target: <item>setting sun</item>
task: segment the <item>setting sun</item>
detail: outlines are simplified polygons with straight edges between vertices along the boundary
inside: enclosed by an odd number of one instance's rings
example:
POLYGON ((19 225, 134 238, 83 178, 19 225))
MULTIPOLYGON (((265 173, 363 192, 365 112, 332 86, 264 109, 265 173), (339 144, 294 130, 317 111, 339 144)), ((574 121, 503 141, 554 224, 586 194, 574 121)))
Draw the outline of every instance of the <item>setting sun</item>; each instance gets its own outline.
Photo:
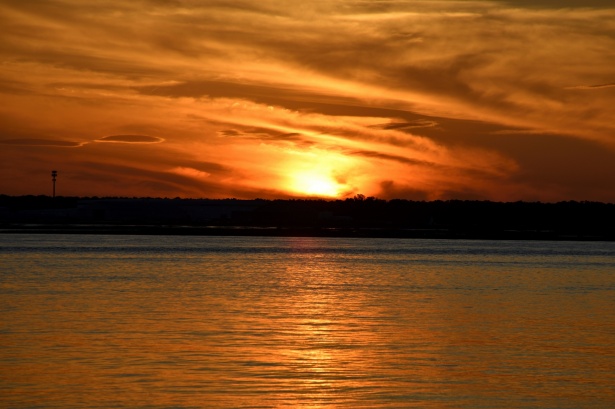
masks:
POLYGON ((280 188, 296 195, 306 197, 335 198, 341 197, 353 192, 358 185, 362 186, 365 182, 352 173, 352 169, 359 166, 359 161, 332 151, 312 147, 307 149, 296 149, 284 151, 289 155, 283 166, 286 171, 286 180, 280 188))
POLYGON ((292 189, 296 192, 310 196, 317 196, 334 197, 340 194, 341 186, 329 176, 317 170, 313 170, 311 171, 299 172, 292 175, 292 189))

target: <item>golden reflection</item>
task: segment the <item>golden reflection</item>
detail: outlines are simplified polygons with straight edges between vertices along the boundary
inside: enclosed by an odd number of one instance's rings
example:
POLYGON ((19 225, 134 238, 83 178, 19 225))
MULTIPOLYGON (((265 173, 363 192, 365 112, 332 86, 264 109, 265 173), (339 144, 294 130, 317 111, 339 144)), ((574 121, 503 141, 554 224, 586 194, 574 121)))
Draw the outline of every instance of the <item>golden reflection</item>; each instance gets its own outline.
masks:
MULTIPOLYGON (((532 403, 537 407, 609 407, 614 397, 613 350, 613 283, 610 259, 580 272, 563 257, 557 268, 536 268, 546 265, 542 255, 529 266, 490 263, 482 268, 464 257, 425 252, 423 262, 393 254, 377 255, 385 247, 369 245, 369 240, 328 240, 315 238, 259 239, 255 252, 231 253, 162 252, 152 259, 151 253, 75 253, 78 237, 63 251, 53 240, 36 237, 49 250, 24 257, 21 248, 1 255, 7 273, 1 307, 12 314, 3 324, 0 342, 0 362, 11 369, 0 377, 2 407, 118 407, 166 407, 337 408, 460 407, 514 408, 532 403), (260 251, 269 243, 275 243, 274 252, 260 251)), ((151 241, 161 247, 168 237, 151 241)))
POLYGON ((426 329, 418 325, 407 327, 405 322, 397 322, 395 318, 413 311, 417 314, 433 314, 408 300, 399 299, 395 303, 393 294, 384 293, 377 297, 360 290, 362 283, 370 285, 377 276, 376 272, 358 272, 345 269, 346 262, 329 253, 318 251, 319 238, 293 239, 291 246, 303 254, 289 261, 286 274, 292 296, 285 300, 284 309, 293 313, 289 323, 288 347, 282 352, 280 365, 290 369, 290 380, 294 393, 288 395, 286 403, 293 407, 318 408, 341 406, 350 407, 368 395, 382 393, 407 388, 410 395, 421 389, 420 383, 440 375, 439 371, 428 363, 433 355, 432 347, 434 336, 426 329), (403 351, 415 344, 416 348, 410 359, 403 351), (414 309, 407 308, 411 303, 414 309))

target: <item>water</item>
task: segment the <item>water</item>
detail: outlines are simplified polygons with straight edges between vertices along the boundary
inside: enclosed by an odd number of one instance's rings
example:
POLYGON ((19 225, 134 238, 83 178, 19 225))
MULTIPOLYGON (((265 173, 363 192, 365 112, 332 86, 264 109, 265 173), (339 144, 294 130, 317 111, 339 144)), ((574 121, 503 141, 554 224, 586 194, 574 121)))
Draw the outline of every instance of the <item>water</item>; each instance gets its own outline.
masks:
POLYGON ((587 242, 541 242, 296 238, 45 235, 0 235, 0 408, 529 408, 615 408, 615 243, 587 242))

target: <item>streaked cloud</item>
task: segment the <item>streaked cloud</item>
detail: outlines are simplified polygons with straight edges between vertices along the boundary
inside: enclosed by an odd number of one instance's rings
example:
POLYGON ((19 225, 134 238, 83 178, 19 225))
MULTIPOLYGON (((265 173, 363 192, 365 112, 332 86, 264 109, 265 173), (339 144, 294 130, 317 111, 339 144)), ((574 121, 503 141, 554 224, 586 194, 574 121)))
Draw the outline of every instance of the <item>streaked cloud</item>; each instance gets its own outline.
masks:
POLYGON ((0 144, 12 145, 25 146, 44 146, 63 147, 67 147, 71 148, 83 146, 83 142, 77 142, 69 141, 54 139, 3 139, 5 140, 0 140, 0 144))
POLYGON ((582 85, 569 87, 566 89, 571 89, 590 90, 598 90, 608 88, 615 88, 615 83, 610 83, 610 84, 590 85, 582 85))
POLYGON ((106 136, 94 141, 98 142, 121 143, 132 143, 136 144, 147 143, 160 143, 164 141, 164 139, 157 137, 145 135, 109 135, 111 136, 106 136))
POLYGON ((291 3, 280 0, 157 1, 153 0, 83 2, 76 0, 21 1, 5 0, 0 6, 3 39, 0 43, 0 126, 5 137, 2 142, 0 193, 44 192, 44 182, 17 185, 18 179, 31 180, 62 163, 71 179, 65 194, 119 194, 204 197, 281 197, 301 195, 301 185, 311 177, 338 195, 366 194, 384 197, 441 198, 480 198, 498 200, 615 200, 612 190, 615 158, 615 73, 615 8, 607 1, 473 1, 366 1, 340 0, 291 3))

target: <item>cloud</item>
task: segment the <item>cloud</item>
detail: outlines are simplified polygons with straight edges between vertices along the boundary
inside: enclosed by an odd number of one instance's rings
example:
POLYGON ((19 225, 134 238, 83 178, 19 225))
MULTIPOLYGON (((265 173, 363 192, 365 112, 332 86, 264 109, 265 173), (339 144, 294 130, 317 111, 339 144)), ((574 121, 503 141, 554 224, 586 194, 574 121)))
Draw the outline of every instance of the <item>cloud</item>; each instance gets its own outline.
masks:
POLYGON ((182 175, 194 178, 201 179, 210 177, 211 175, 210 173, 201 171, 200 170, 188 167, 177 167, 171 170, 171 171, 180 175, 182 175))
POLYGON ((615 87, 615 83, 609 83, 609 84, 589 85, 582 85, 570 87, 565 88, 567 89, 590 90, 596 90, 608 88, 613 88, 615 87))
POLYGON ((392 121, 388 123, 382 124, 372 125, 371 127, 380 129, 391 130, 409 130, 414 129, 434 127, 438 125, 436 121, 424 119, 416 119, 416 120, 404 122, 392 121))
POLYGON ((280 0, 176 0, 101 1, 51 0, 37 3, 5 0, 0 6, 3 40, 0 44, 0 128, 14 139, 1 140, 0 164, 13 173, 1 181, 8 191, 21 191, 15 181, 54 163, 97 163, 96 167, 74 175, 101 176, 108 192, 116 191, 125 171, 138 176, 126 178, 134 191, 155 192, 150 186, 164 186, 165 195, 254 195, 284 194, 288 173, 318 164, 344 180, 345 186, 370 194, 399 194, 434 198, 457 194, 467 197, 524 198, 608 197, 606 186, 612 186, 609 161, 615 161, 615 96, 613 89, 614 10, 611 2, 571 0, 508 1, 351 1, 303 2, 299 5, 280 0), (45 147, 79 147, 83 149, 57 149, 49 159, 45 147), (114 143, 140 144, 139 149, 119 149, 114 143), (592 159, 607 167, 602 173, 592 159))
POLYGON ((138 144, 143 144, 160 143, 164 141, 162 138, 144 135, 111 135, 95 140, 95 142, 125 143, 138 144))
POLYGON ((364 150, 349 151, 348 154, 361 156, 369 158, 379 159, 387 161, 395 161, 407 165, 415 166, 438 167, 439 165, 431 162, 414 159, 403 156, 383 153, 379 152, 364 150))
POLYGON ((0 144, 12 145, 23 146, 43 146, 62 147, 66 147, 71 148, 83 146, 85 144, 82 142, 68 141, 63 140, 51 139, 40 139, 32 138, 30 139, 10 139, 0 140, 0 144))
POLYGON ((308 137, 305 136, 298 132, 285 132, 263 127, 241 127, 238 129, 225 129, 218 131, 218 134, 223 137, 230 138, 238 138, 260 140, 266 142, 270 142, 291 143, 295 146, 301 146, 306 147, 312 144, 308 137))
POLYGON ((225 182, 197 169, 179 167, 156 170, 127 165, 118 165, 101 162, 86 161, 75 163, 76 167, 70 172, 64 171, 63 176, 89 182, 89 190, 83 190, 82 196, 100 196, 99 187, 115 183, 121 175, 122 185, 117 187, 117 195, 131 197, 138 196, 161 197, 204 197, 217 198, 240 197, 253 197, 256 193, 265 198, 283 197, 285 193, 270 189, 255 189, 243 186, 228 186, 225 182), (139 194, 134 194, 136 186, 139 194))
POLYGON ((613 3, 609 0, 543 0, 530 2, 523 0, 507 0, 502 3, 516 7, 531 8, 555 8, 559 9, 566 8, 614 8, 613 3))

